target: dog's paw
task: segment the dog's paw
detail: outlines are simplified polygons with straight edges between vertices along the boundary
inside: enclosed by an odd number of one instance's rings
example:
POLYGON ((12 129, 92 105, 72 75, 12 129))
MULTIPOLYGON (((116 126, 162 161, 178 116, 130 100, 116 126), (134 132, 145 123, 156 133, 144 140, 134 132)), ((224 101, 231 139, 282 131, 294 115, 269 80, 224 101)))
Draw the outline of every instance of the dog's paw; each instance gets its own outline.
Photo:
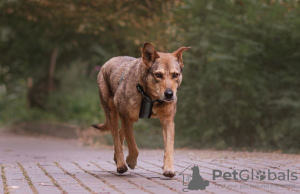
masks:
POLYGON ((163 174, 166 178, 167 177, 171 178, 175 176, 176 174, 174 170, 164 170, 163 174))
POLYGON ((119 167, 117 167, 117 172, 121 174, 126 172, 128 169, 125 163, 124 165, 123 165, 119 167))
POLYGON ((126 162, 127 164, 130 169, 134 169, 137 164, 137 158, 132 158, 128 156, 127 155, 126 162))

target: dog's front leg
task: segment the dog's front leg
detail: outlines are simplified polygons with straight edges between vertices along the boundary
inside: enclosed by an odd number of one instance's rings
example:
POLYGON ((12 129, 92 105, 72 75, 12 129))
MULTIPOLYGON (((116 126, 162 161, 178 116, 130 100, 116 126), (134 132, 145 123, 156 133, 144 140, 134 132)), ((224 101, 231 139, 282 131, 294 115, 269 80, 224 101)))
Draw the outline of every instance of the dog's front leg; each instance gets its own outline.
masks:
POLYGON ((175 132, 174 128, 175 126, 174 121, 174 117, 172 116, 168 116, 170 117, 160 118, 161 125, 162 123, 162 128, 164 144, 164 159, 163 174, 164 176, 172 178, 173 177, 176 175, 174 168, 174 161, 173 157, 174 149, 174 138, 175 132))

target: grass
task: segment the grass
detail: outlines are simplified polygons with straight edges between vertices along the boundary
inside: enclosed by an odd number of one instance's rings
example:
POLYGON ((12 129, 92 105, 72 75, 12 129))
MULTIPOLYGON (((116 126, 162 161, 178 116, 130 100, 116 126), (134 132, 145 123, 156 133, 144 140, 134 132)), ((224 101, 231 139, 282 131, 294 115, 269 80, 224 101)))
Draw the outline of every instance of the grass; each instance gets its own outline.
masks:
POLYGON ((53 163, 65 173, 70 176, 77 181, 79 185, 86 189, 88 191, 93 194, 97 194, 94 192, 82 182, 73 174, 69 173, 68 171, 63 168, 62 168, 60 164, 56 162, 53 163))
MULTIPOLYGON (((135 183, 129 179, 124 176, 119 176, 115 174, 117 173, 109 171, 108 171, 109 173, 117 176, 125 180, 131 184, 134 185, 139 188, 145 192, 150 193, 154 193, 147 190, 143 187, 135 183)), ((100 165, 97 164, 93 162, 89 162, 93 164, 98 168, 104 171, 106 170, 102 168, 101 169, 100 165)))
POLYGON ((36 188, 34 186, 31 180, 23 166, 19 163, 17 163, 21 170, 26 180, 26 181, 32 190, 34 194, 37 194, 38 192, 36 188))
POLYGON ((86 173, 87 173, 95 177, 111 188, 116 191, 120 193, 124 193, 118 189, 113 185, 112 185, 107 181, 104 179, 100 177, 96 174, 88 171, 80 166, 78 163, 74 162, 71 162, 74 164, 80 169, 86 173))
POLYGON ((7 180, 5 174, 4 167, 5 166, 1 165, 1 171, 2 179, 4 187, 4 194, 9 194, 8 185, 7 184, 7 180))
POLYGON ((58 183, 46 170, 46 169, 41 166, 40 163, 35 164, 43 171, 46 176, 50 178, 50 179, 54 185, 56 187, 63 193, 67 193, 67 192, 63 190, 63 189, 58 183))

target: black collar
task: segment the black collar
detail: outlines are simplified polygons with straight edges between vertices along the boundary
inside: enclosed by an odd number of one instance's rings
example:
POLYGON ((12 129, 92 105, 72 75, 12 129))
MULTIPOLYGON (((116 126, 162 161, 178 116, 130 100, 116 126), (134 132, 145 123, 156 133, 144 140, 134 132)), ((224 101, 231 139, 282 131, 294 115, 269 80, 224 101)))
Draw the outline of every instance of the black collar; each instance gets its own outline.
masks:
POLYGON ((142 95, 142 100, 139 114, 139 118, 150 118, 152 114, 152 108, 154 103, 157 102, 161 102, 163 101, 159 99, 153 100, 152 99, 143 89, 143 88, 140 84, 136 84, 138 85, 136 86, 139 93, 140 92, 142 95))

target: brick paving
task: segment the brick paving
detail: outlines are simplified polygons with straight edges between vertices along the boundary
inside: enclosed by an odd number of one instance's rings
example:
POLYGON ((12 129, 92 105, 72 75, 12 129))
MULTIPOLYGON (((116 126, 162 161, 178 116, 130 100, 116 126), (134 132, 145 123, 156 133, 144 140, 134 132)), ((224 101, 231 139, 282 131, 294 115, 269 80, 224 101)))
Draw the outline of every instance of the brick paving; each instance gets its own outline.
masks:
POLYGON ((172 179, 167 178, 162 175, 163 155, 163 150, 151 150, 141 149, 136 170, 129 170, 123 174, 118 174, 113 160, 113 148, 108 146, 84 146, 76 140, 67 140, 45 137, 32 137, 1 134, 0 139, 0 193, 50 193, 128 193, 132 194, 153 193, 182 193, 186 192, 191 193, 300 193, 300 155, 292 154, 252 152, 243 152, 181 149, 175 150, 175 168, 178 174, 172 179), (192 172, 191 167, 198 165, 201 177, 209 181, 209 185, 203 190, 188 190, 188 184, 192 179, 192 172), (226 180, 222 177, 218 177, 213 180, 213 174, 214 170, 219 172, 226 173, 230 180, 226 180), (259 169, 264 177, 261 181, 257 175, 259 169), (235 181, 233 171, 239 172, 235 181), (249 176, 250 180, 240 180, 245 179, 249 176), (253 169, 253 180, 251 179, 253 169), (181 174, 182 170, 185 177, 181 174))

